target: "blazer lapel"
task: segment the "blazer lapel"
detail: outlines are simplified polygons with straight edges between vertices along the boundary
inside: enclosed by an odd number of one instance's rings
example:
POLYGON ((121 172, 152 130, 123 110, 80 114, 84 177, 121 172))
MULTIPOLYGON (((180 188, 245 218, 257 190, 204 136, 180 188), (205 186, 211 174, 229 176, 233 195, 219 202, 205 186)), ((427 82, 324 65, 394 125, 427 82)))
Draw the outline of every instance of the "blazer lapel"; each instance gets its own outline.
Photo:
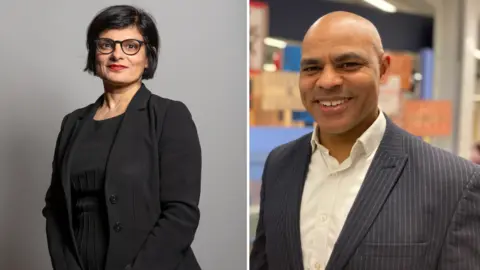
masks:
POLYGON ((107 160, 105 172, 105 188, 107 191, 110 183, 109 180, 112 172, 112 168, 117 168, 116 164, 119 164, 120 160, 118 160, 121 156, 117 154, 121 149, 122 145, 126 145, 132 142, 128 142, 128 136, 124 136, 126 132, 125 130, 132 126, 130 121, 135 121, 135 117, 132 116, 137 112, 146 108, 151 95, 151 93, 143 83, 140 89, 139 89, 130 102, 127 108, 124 116, 118 128, 108 155, 107 160))
POLYGON ((93 118, 94 115, 103 97, 103 94, 95 103, 87 107, 83 113, 76 119, 72 132, 67 144, 61 166, 62 170, 61 177, 67 209, 68 220, 70 225, 69 227, 69 231, 72 240, 74 244, 74 249, 77 261, 80 264, 82 264, 80 257, 79 251, 78 251, 74 235, 72 217, 71 192, 70 170, 71 168, 72 154, 75 150, 81 137, 84 125, 87 120, 93 118))
POLYGON ((299 146, 296 151, 290 158, 291 166, 287 166, 278 174, 278 184, 282 186, 279 189, 283 190, 282 200, 277 203, 280 203, 278 210, 285 211, 280 215, 282 219, 279 224, 282 226, 279 229, 283 236, 283 245, 287 252, 288 261, 291 264, 289 269, 303 269, 303 265, 300 230, 300 213, 301 201, 306 175, 312 152, 310 143, 311 133, 298 140, 299 146))
POLYGON ((65 150, 65 153, 62 164, 62 181, 67 201, 68 210, 71 211, 70 198, 70 169, 72 158, 72 154, 75 150, 77 146, 82 133, 83 128, 85 123, 88 119, 92 119, 103 98, 103 94, 95 103, 87 107, 83 113, 75 120, 74 126, 72 130, 72 135, 67 143, 67 146, 65 150))
POLYGON ((326 269, 342 269, 347 265, 349 260, 375 220, 381 210, 391 191, 399 178, 407 160, 407 156, 403 149, 402 140, 403 138, 402 131, 397 127, 387 118, 387 125, 385 134, 369 169, 367 173, 361 188, 347 217, 346 221, 333 250, 328 264, 326 269))

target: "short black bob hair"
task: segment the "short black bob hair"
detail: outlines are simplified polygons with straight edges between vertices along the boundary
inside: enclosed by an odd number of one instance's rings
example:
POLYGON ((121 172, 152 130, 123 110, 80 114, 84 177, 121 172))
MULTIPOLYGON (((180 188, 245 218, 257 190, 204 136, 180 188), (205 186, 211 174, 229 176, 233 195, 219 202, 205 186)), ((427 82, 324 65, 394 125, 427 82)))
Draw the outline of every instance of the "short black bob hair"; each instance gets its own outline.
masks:
POLYGON ((146 68, 142 76, 142 79, 149 79, 153 78, 157 67, 160 40, 156 26, 152 16, 143 10, 142 9, 127 5, 115 5, 104 9, 97 14, 88 27, 87 36, 87 42, 88 56, 86 66, 84 70, 96 76, 96 46, 95 42, 101 33, 107 30, 116 29, 122 29, 134 26, 138 28, 144 39, 146 48, 146 52, 148 60, 148 68, 146 68))

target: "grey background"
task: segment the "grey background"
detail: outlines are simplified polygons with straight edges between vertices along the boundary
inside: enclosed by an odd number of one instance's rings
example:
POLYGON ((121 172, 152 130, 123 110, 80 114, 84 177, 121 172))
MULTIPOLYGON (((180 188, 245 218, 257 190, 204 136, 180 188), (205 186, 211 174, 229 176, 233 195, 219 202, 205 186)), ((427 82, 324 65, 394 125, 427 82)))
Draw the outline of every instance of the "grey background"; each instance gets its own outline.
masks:
POLYGON ((204 0, 162 1, 106 1, 92 0, 76 1, 54 0, 37 1, 31 0, 4 1, 0 10, 0 35, 2 40, 0 55, 0 269, 17 270, 31 269, 40 270, 51 269, 45 235, 45 221, 41 214, 45 192, 49 184, 54 145, 62 117, 75 109, 93 102, 103 91, 100 80, 82 72, 86 57, 85 34, 88 23, 100 9, 113 4, 133 4, 144 8, 153 14, 157 21, 162 41, 161 56, 156 78, 145 84, 157 94, 185 102, 190 109, 198 126, 204 159, 201 204, 201 222, 194 244, 194 249, 203 268, 207 270, 246 270, 247 243, 246 226, 246 180, 247 68, 246 64, 247 8, 245 1, 204 0))

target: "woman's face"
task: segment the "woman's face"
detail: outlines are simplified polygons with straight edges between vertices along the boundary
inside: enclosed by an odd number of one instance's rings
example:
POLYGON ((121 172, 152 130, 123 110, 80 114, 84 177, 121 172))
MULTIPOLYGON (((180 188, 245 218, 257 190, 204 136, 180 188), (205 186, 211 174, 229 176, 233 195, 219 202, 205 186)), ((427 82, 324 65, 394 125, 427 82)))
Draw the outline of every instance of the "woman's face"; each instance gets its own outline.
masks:
POLYGON ((119 86, 132 84, 141 80, 144 71, 148 66, 148 59, 146 55, 146 51, 145 44, 142 43, 144 40, 141 34, 135 26, 123 29, 117 29, 107 30, 101 33, 98 40, 96 50, 96 74, 107 83, 119 86), (117 41, 115 44, 111 41, 117 41), (123 42, 121 45, 119 42, 123 42), (137 40, 142 42, 137 42, 137 40))

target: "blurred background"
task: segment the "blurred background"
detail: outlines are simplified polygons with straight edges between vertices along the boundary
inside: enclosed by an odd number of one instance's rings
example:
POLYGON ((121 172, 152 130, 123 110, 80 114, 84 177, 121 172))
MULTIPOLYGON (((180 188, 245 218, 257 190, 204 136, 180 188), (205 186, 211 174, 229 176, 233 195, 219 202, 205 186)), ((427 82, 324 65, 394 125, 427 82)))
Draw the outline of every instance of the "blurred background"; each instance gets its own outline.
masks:
POLYGON ((392 65, 386 81, 380 88, 380 107, 398 125, 413 134, 436 146, 478 163, 480 159, 480 147, 476 146, 480 139, 480 35, 480 0, 317 0, 313 1, 265 0, 261 1, 250 1, 250 182, 250 236, 253 241, 258 217, 261 176, 267 155, 275 147, 312 131, 313 118, 305 112, 300 100, 298 85, 298 76, 301 52, 300 43, 306 31, 315 20, 330 12, 340 10, 352 12, 371 20, 378 28, 386 51, 392 56, 392 65))

